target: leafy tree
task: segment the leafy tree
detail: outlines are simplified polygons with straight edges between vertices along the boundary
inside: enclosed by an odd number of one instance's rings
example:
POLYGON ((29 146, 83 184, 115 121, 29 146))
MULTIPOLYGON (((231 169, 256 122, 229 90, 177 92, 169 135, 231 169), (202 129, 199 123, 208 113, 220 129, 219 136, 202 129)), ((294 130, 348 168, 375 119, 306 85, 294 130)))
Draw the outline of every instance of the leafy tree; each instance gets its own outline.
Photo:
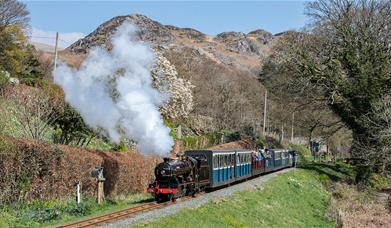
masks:
POLYGON ((24 33, 28 27, 29 17, 28 18, 29 13, 25 4, 16 0, 2 0, 0 3, 0 70, 4 70, 10 73, 11 77, 19 78, 21 82, 30 85, 35 85, 44 75, 43 69, 40 67, 40 63, 35 54, 35 50, 32 45, 28 43, 24 33))
POLYGON ((73 108, 69 104, 65 104, 64 109, 59 111, 56 115, 57 117, 53 124, 55 127, 55 133, 53 139, 55 143, 66 144, 78 145, 79 146, 88 145, 90 141, 95 135, 92 129, 87 126, 79 113, 73 108))
POLYGON ((382 153, 366 153, 366 149, 371 147, 373 151, 382 151, 382 144, 377 138, 371 137, 377 129, 365 120, 374 116, 373 108, 385 95, 390 93, 391 47, 390 39, 391 35, 391 1, 359 0, 355 1, 347 0, 319 0, 314 2, 310 2, 307 7, 307 13, 313 21, 307 32, 293 32, 286 34, 263 70, 271 72, 275 75, 281 75, 288 78, 287 82, 294 83, 294 88, 288 91, 296 92, 294 96, 298 98, 302 96, 311 98, 315 101, 325 102, 352 132, 353 141, 352 156, 359 159, 363 169, 357 177, 359 182, 364 175, 360 174, 371 172, 376 163, 384 159, 382 153))
POLYGON ((7 71, 13 77, 19 78, 22 83, 35 86, 39 81, 43 78, 44 74, 43 70, 39 61, 35 54, 35 50, 33 46, 29 44, 20 26, 9 26, 0 33, 0 69, 7 71))

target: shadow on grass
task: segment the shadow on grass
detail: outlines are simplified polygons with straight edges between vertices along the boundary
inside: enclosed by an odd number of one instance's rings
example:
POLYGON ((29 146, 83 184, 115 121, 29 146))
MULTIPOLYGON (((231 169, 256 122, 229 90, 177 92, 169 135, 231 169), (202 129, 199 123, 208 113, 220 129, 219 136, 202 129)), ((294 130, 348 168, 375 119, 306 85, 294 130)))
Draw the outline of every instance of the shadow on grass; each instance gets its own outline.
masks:
POLYGON ((300 165, 300 168, 314 171, 316 172, 320 175, 325 175, 329 177, 333 182, 341 182, 339 181, 349 182, 353 181, 354 175, 352 168, 351 168, 344 164, 336 163, 321 163, 309 162, 300 165))
POLYGON ((138 204, 145 203, 149 203, 155 201, 155 199, 151 197, 152 198, 144 199, 137 201, 136 201, 132 203, 138 204))

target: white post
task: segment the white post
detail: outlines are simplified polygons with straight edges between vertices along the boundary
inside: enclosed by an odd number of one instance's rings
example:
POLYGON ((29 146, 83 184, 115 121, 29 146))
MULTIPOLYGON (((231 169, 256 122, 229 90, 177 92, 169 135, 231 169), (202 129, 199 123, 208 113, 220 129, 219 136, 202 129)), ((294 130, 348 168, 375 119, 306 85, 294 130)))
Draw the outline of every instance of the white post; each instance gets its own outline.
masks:
POLYGON ((81 191, 80 186, 80 181, 78 181, 77 186, 77 204, 80 204, 81 202, 81 194, 80 191, 81 193, 80 189, 81 191))

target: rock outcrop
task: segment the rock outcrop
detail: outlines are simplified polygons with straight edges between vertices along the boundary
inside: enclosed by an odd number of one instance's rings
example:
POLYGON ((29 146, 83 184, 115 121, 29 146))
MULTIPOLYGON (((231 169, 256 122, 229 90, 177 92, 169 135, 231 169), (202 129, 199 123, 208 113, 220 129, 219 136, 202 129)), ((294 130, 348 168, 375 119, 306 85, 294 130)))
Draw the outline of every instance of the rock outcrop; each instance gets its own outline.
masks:
POLYGON ((102 46, 111 49, 110 39, 117 27, 121 25, 123 22, 128 21, 134 24, 138 27, 137 39, 147 42, 161 50, 173 51, 185 48, 190 48, 200 55, 207 57, 218 64, 222 64, 227 67, 250 71, 259 68, 261 62, 270 46, 274 38, 272 34, 261 29, 250 32, 246 34, 239 32, 224 32, 214 36, 210 36, 191 28, 181 28, 170 25, 164 25, 143 15, 137 14, 115 17, 110 20, 102 24, 94 31, 85 37, 79 40, 66 49, 75 54, 84 54, 88 53, 90 49, 96 46, 102 46))
POLYGON ((128 21, 136 25, 139 30, 137 34, 139 40, 147 41, 152 43, 161 44, 166 44, 169 42, 173 41, 173 37, 169 29, 163 25, 158 22, 154 21, 143 15, 135 14, 127 16, 121 16, 115 17, 108 21, 102 24, 94 31, 85 37, 72 44, 68 49, 75 53, 86 53, 92 48, 96 46, 102 46, 109 48, 111 48, 110 39, 116 30, 123 22, 128 21))

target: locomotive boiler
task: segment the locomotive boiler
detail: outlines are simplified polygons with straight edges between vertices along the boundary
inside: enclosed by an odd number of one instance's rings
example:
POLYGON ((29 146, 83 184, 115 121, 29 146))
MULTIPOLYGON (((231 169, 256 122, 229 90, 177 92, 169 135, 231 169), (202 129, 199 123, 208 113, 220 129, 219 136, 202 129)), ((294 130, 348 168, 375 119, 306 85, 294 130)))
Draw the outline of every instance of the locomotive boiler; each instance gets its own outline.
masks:
POLYGON ((155 181, 149 184, 147 191, 151 193, 155 196, 156 201, 163 201, 170 200, 174 201, 176 199, 186 195, 193 195, 202 190, 206 184, 205 179, 208 180, 209 176, 204 174, 205 170, 210 170, 206 159, 198 157, 191 157, 185 156, 177 159, 171 159, 165 158, 163 162, 157 165, 155 169, 155 181))

